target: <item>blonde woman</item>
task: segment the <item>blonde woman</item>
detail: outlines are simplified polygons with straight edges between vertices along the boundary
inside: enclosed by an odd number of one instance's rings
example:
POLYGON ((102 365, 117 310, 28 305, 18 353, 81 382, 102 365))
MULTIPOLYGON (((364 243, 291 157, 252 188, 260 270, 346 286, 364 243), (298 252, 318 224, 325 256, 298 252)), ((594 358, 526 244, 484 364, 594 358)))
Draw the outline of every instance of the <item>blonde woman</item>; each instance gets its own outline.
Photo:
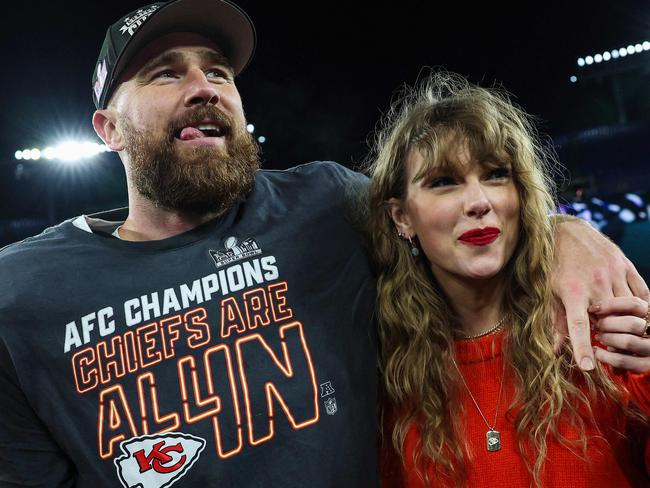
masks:
POLYGON ((378 275, 378 308, 383 386, 385 390, 382 459, 385 486, 629 487, 646 486, 644 413, 650 410, 650 381, 644 372, 649 369, 648 302, 632 297, 610 299, 590 309, 602 344, 617 347, 595 351, 600 364, 592 371, 581 371, 574 363, 568 346, 558 356, 553 349, 551 266, 553 262, 554 208, 546 156, 528 116, 499 92, 473 86, 460 77, 439 72, 408 93, 394 106, 378 139, 371 170, 370 226, 378 275), (630 370, 612 372, 605 362, 630 370))

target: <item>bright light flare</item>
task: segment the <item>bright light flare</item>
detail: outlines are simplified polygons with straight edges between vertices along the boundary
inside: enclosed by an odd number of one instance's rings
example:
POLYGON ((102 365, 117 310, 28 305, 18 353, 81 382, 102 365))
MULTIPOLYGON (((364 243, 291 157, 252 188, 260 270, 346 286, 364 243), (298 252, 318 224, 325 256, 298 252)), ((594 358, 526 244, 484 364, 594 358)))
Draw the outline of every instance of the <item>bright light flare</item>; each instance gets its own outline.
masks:
POLYGON ((626 195, 625 193, 625 198, 633 203, 638 207, 642 207, 643 205, 643 200, 639 195, 632 193, 627 193, 626 195))
POLYGON ((592 55, 580 57, 577 59, 577 63, 580 68, 583 68, 590 65, 617 59, 631 55, 638 54, 650 50, 650 41, 646 40, 635 44, 630 44, 625 47, 623 47, 609 51, 592 55))
POLYGON ((37 148, 23 150, 14 152, 16 160, 38 160, 43 159, 50 160, 56 160, 66 162, 73 162, 92 158, 99 154, 111 151, 106 145, 91 142, 77 141, 65 141, 55 147, 47 147, 42 150, 37 148))

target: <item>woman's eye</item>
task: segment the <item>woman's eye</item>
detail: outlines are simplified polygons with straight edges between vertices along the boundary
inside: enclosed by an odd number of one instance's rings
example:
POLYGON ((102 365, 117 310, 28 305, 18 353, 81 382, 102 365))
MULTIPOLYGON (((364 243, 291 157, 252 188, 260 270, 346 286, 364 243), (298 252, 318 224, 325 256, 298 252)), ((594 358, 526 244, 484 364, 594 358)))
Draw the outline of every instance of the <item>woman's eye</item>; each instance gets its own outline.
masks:
POLYGON ((511 176, 511 172, 509 168, 497 168, 495 169, 490 171, 489 174, 489 178, 492 179, 505 179, 510 177, 511 176))
POLYGON ((452 185, 456 182, 455 181, 452 177, 444 176, 440 176, 442 177, 436 177, 431 179, 428 184, 428 187, 433 188, 442 187, 452 185))

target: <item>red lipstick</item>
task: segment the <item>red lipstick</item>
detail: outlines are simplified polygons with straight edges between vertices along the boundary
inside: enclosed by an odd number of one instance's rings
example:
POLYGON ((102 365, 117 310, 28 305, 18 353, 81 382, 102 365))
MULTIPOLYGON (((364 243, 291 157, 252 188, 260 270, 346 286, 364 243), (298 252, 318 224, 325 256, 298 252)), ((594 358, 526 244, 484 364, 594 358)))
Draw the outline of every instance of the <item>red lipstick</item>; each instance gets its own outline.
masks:
POLYGON ((467 244, 478 246, 484 246, 493 242, 501 233, 500 229, 493 227, 485 227, 483 228, 478 228, 470 230, 462 234, 459 238, 460 241, 467 244))

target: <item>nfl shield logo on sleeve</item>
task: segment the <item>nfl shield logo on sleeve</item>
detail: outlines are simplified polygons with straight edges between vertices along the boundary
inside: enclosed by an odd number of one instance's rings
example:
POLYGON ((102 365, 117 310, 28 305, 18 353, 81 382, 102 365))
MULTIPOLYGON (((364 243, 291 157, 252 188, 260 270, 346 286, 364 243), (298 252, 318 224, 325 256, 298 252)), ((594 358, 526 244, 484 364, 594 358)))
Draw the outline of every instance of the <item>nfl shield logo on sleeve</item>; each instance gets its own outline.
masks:
POLYGON ((336 399, 334 398, 329 398, 324 401, 324 407, 325 405, 327 415, 333 415, 337 413, 337 406, 336 399))

